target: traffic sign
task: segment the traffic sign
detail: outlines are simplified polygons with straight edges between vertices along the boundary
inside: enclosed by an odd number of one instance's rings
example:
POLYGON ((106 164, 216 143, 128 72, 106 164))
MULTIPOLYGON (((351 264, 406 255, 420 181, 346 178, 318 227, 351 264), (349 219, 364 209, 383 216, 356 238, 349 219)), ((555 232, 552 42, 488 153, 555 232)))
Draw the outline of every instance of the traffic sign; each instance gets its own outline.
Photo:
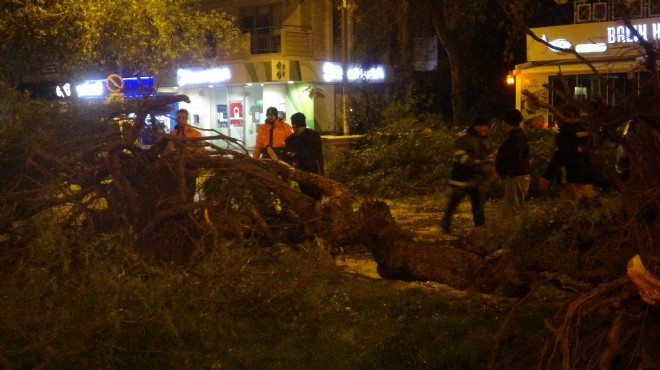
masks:
POLYGON ((122 91, 124 87, 124 82, 123 77, 117 74, 112 74, 107 77, 106 82, 106 88, 112 93, 117 93, 122 91))

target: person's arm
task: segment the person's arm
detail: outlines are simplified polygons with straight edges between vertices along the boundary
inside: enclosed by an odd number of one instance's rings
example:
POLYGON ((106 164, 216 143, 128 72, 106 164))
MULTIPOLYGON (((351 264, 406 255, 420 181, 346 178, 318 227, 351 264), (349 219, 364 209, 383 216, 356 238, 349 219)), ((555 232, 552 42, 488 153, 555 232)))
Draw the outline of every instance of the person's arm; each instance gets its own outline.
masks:
POLYGON ((259 159, 263 150, 265 146, 264 142, 267 141, 267 137, 264 136, 268 134, 263 128, 267 126, 268 125, 264 124, 257 129, 257 135, 254 149, 253 150, 253 158, 255 159, 259 159))
POLYGON ((304 167, 305 169, 319 173, 323 173, 322 142, 320 136, 317 132, 307 129, 303 135, 305 136, 304 145, 300 145, 300 161, 305 162, 304 167))

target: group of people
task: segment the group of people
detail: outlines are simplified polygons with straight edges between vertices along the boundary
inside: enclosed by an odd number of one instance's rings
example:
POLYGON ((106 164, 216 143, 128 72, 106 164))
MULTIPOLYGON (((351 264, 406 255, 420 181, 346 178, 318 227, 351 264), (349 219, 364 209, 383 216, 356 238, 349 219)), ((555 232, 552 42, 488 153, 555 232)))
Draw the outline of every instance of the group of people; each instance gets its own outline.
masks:
MULTIPOLYGON (((489 135, 490 120, 484 117, 477 117, 468 129, 460 133, 454 145, 453 162, 449 182, 451 189, 440 227, 448 234, 452 233, 452 219, 461 201, 468 195, 470 200, 474 226, 479 227, 485 224, 484 206, 485 202, 484 187, 500 177, 504 190, 504 203, 509 212, 516 213, 522 209, 531 184, 529 143, 525 130, 519 126, 524 118, 519 110, 513 109, 502 115, 501 124, 505 137, 494 155, 489 135)), ((574 203, 593 198, 596 194, 594 187, 595 170, 589 152, 590 133, 578 122, 579 110, 570 104, 559 107, 560 118, 558 123, 559 131, 555 140, 555 150, 546 171, 539 180, 538 187, 541 193, 547 192, 554 179, 562 186, 562 197, 574 203)))
MULTIPOLYGON (((279 117, 277 108, 269 107, 266 111, 266 118, 264 123, 258 127, 255 147, 252 155, 254 159, 265 158, 270 158, 269 149, 278 159, 290 164, 297 169, 323 175, 324 167, 321 138, 319 133, 307 128, 306 117, 303 113, 298 112, 291 116, 291 124, 287 123, 283 118, 279 117)), ((189 124, 189 114, 187 110, 181 109, 176 112, 176 124, 171 133, 174 137, 181 138, 193 139, 202 137, 202 133, 189 124)), ((297 184, 302 192, 318 202, 322 197, 322 193, 317 188, 308 186, 304 184, 297 184)), ((171 153, 178 153, 177 145, 181 145, 181 149, 185 150, 186 148, 182 141, 169 141, 167 151, 171 153)), ((201 147, 200 143, 192 142, 190 146, 195 150, 201 147)), ((185 186, 194 193, 195 187, 192 182, 185 186)), ((195 177, 191 181, 196 181, 195 177)))
MULTIPOLYGON (((485 225, 485 186, 499 178, 503 184, 505 205, 510 212, 516 213, 522 209, 531 183, 530 168, 530 148, 525 130, 519 126, 524 118, 519 110, 513 109, 502 115, 501 126, 505 136, 495 154, 490 139, 490 119, 482 116, 476 118, 468 129, 461 132, 454 144, 453 161, 449 182, 451 189, 444 214, 441 221, 441 228, 448 234, 452 233, 452 219, 459 205, 467 195, 470 200, 474 227, 485 225)), ((547 192, 553 180, 561 184, 563 197, 575 203, 595 196, 594 184, 595 170, 589 152, 590 133, 578 122, 579 110, 570 104, 559 108, 559 131, 555 140, 555 150, 546 171, 539 180, 538 187, 541 193, 547 192)), ((258 129, 253 158, 268 158, 281 160, 300 170, 323 175, 324 168, 321 137, 318 132, 308 129, 305 115, 299 112, 291 115, 291 125, 278 115, 277 107, 268 107, 265 122, 258 129)), ((188 124, 188 113, 184 108, 176 113, 177 124, 171 134, 178 137, 199 138, 202 134, 188 124)), ((318 201, 323 196, 317 188, 298 183, 301 192, 318 201)))
MULTIPOLYGON (((321 137, 319 133, 307 128, 306 117, 302 112, 294 113, 291 117, 291 124, 287 123, 283 118, 279 117, 277 108, 269 107, 266 111, 265 123, 258 128, 255 146, 253 152, 253 159, 268 158, 281 160, 300 170, 317 174, 324 175, 324 166, 321 137)), ((298 187, 302 193, 317 201, 322 198, 322 192, 318 189, 298 182, 298 187)))

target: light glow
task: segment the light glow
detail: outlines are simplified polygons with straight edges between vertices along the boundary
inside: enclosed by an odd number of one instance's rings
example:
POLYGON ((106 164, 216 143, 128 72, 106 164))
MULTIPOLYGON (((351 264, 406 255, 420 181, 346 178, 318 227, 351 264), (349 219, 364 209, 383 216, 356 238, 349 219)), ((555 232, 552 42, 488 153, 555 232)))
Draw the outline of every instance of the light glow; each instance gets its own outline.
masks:
MULTIPOLYGON (((354 66, 347 69, 347 79, 352 82, 357 80, 378 81, 383 81, 385 78, 385 69, 381 66, 375 66, 366 71, 360 67, 354 66)), ((322 69, 323 75, 324 82, 333 82, 342 81, 343 69, 341 65, 335 63, 325 62, 322 69)))
POLYGON ((576 52, 581 53, 590 53, 603 52, 607 51, 607 44, 603 43, 594 43, 590 44, 578 44, 575 48, 576 52))
POLYGON ((75 87, 78 97, 102 97, 104 92, 104 84, 105 80, 88 80, 81 84, 75 87))
POLYGON ((200 70, 184 69, 181 68, 177 70, 177 82, 178 86, 209 84, 220 83, 229 81, 231 78, 231 70, 227 67, 221 67, 217 68, 200 70))

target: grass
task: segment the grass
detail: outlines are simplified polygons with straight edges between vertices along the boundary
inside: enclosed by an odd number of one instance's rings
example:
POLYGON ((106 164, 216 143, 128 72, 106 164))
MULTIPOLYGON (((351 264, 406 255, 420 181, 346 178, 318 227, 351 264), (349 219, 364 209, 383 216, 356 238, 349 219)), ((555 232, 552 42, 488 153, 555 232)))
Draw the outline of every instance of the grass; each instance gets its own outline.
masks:
MULTIPOLYGON (((274 249, 254 251, 236 250, 221 246, 185 268, 148 263, 125 247, 118 247, 112 237, 102 242, 70 249, 61 238, 48 255, 20 254, 3 254, 0 313, 0 367, 7 369, 41 368, 48 369, 90 368, 191 369, 374 369, 482 369, 488 362, 492 345, 509 307, 507 303, 489 301, 471 293, 456 294, 427 283, 404 283, 371 279, 341 272, 330 256, 309 245, 299 251, 274 249)), ((535 323, 521 335, 535 335, 543 325, 539 315, 535 323)), ((34 240, 35 246, 44 251, 45 235, 34 240)))

